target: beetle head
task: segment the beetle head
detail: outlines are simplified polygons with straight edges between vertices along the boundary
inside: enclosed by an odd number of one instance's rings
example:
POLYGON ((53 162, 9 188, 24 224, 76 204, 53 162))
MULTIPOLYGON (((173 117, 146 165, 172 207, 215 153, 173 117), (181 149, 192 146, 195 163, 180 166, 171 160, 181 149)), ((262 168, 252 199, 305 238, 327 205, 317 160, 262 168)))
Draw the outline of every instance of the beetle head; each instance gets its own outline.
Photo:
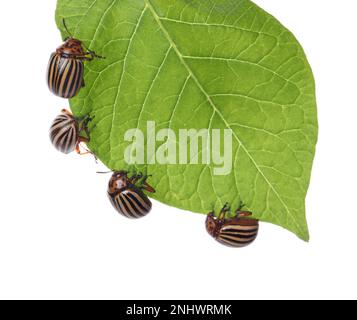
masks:
POLYGON ((117 171, 115 172, 114 172, 109 183, 109 187, 112 191, 116 191, 124 188, 127 187, 128 183, 128 173, 124 171, 117 171))
POLYGON ((218 226, 217 223, 217 219, 215 217, 213 212, 212 212, 208 214, 206 221, 206 229, 209 234, 213 237, 216 237, 217 230, 218 226))
POLYGON ((65 43, 68 48, 82 48, 82 42, 80 40, 73 38, 70 37, 65 40, 65 43))
POLYGON ((79 40, 71 37, 67 39, 66 39, 64 43, 57 49, 57 53, 65 54, 70 55, 76 55, 80 56, 85 54, 84 50, 83 49, 82 42, 79 40))

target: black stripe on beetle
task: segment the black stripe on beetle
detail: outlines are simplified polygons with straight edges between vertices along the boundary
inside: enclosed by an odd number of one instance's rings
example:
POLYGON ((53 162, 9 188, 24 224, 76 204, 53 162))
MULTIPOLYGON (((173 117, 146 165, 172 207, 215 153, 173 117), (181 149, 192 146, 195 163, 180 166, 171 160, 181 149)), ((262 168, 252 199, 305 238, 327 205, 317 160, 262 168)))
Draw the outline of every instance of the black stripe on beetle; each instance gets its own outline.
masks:
POLYGON ((152 210, 152 204, 148 197, 144 194, 143 190, 150 192, 155 192, 153 188, 146 183, 147 177, 143 177, 141 174, 128 177, 128 173, 124 171, 114 172, 109 182, 108 191, 108 196, 111 203, 118 213, 130 219, 137 219, 145 216, 152 210))
POLYGON ((226 218, 226 215, 229 210, 228 205, 225 205, 220 214, 218 218, 214 216, 216 215, 212 212, 207 216, 206 223, 206 229, 208 233, 220 243, 227 246, 232 247, 238 248, 245 247, 253 243, 256 238, 258 234, 259 228, 259 221, 255 219, 249 218, 253 213, 246 211, 241 211, 242 205, 236 212, 236 216, 232 218, 226 218))
POLYGON ((70 34, 67 28, 64 19, 62 23, 70 36, 51 56, 49 62, 47 72, 47 80, 48 86, 51 92, 60 97, 68 99, 76 96, 84 85, 84 66, 83 61, 90 61, 96 58, 103 58, 103 57, 96 55, 93 51, 85 50, 84 46, 80 40, 74 38, 70 34))

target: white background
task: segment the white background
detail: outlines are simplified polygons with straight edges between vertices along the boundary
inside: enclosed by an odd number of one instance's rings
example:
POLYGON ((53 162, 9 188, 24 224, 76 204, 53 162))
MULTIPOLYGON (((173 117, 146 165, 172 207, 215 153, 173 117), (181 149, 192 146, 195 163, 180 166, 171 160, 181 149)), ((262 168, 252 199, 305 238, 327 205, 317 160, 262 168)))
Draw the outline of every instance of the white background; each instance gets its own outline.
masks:
POLYGON ((305 49, 316 77, 319 112, 320 134, 313 174, 307 201, 307 210, 311 236, 310 244, 302 242, 292 234, 276 226, 265 224, 261 226, 260 235, 255 244, 243 250, 224 248, 209 237, 204 229, 204 216, 183 212, 154 202, 155 210, 147 218, 137 221, 129 221, 114 212, 106 196, 107 181, 109 177, 96 174, 102 167, 96 165, 92 157, 65 156, 53 149, 48 140, 48 128, 51 121, 68 102, 50 95, 44 79, 49 55, 60 43, 60 37, 54 22, 55 1, 22 1, 0 1, 0 74, 1 110, 0 133, 1 144, 0 203, 0 298, 48 299, 228 299, 357 298, 357 194, 356 185, 357 75, 356 0, 306 0, 260 0, 256 2, 277 18, 295 34, 305 49))

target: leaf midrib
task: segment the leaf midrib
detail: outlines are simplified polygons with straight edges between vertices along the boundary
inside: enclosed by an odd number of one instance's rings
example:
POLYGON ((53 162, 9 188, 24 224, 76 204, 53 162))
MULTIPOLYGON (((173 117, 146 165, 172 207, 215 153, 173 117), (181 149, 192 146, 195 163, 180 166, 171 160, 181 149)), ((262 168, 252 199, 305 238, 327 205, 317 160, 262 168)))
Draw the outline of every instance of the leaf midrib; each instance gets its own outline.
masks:
POLYGON ((166 38, 176 53, 180 61, 207 99, 207 100, 214 110, 220 117, 225 124, 232 132, 236 140, 239 145, 245 152, 256 168, 259 173, 267 183, 269 187, 275 194, 296 226, 303 236, 304 233, 293 214, 290 211, 288 207, 282 199, 279 194, 262 171, 254 159, 245 146, 231 127, 222 114, 213 102, 210 96, 205 90, 191 69, 186 62, 183 55, 179 50, 177 46, 166 29, 161 22, 159 15, 156 12, 149 0, 144 0, 144 1, 152 14, 155 20, 158 24, 161 30, 164 34, 166 38))

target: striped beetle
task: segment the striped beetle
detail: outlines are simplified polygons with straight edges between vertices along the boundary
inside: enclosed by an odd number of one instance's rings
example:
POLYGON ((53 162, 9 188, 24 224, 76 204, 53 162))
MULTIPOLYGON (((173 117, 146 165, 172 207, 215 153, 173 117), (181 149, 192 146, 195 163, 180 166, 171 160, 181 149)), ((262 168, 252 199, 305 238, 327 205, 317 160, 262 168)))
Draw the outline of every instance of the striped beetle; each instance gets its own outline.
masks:
POLYGON ((63 109, 60 115, 57 116, 53 122, 50 128, 50 139, 55 148, 59 151, 63 153, 68 154, 76 150, 78 154, 83 154, 90 153, 89 151, 84 153, 81 152, 79 146, 81 142, 88 143, 90 138, 84 137, 79 134, 84 131, 88 137, 89 137, 88 123, 92 119, 88 116, 80 119, 75 117, 67 110, 63 109))
POLYGON ((135 219, 146 216, 151 210, 152 204, 148 197, 144 194, 143 190, 146 190, 147 192, 154 193, 155 191, 146 181, 148 177, 141 174, 134 174, 130 179, 128 176, 128 172, 124 171, 115 171, 110 180, 108 188, 108 196, 114 208, 122 215, 128 218, 135 219))
POLYGON ((226 213, 230 211, 228 205, 226 204, 221 211, 219 217, 215 217, 214 211, 208 214, 206 221, 206 229, 208 233, 220 243, 227 246, 236 248, 245 247, 251 244, 256 238, 258 234, 259 225, 259 221, 248 217, 252 215, 252 212, 242 211, 240 210, 244 207, 243 203, 240 207, 236 212, 236 217, 226 219, 226 213))
POLYGON ((69 32, 64 19, 63 20, 63 24, 69 36, 61 46, 51 55, 47 71, 47 80, 50 91, 56 95, 63 98, 72 98, 77 95, 80 89, 85 86, 84 81, 84 66, 83 61, 91 61, 95 58, 103 59, 103 57, 96 55, 95 52, 87 50, 80 40, 74 38, 69 32))

